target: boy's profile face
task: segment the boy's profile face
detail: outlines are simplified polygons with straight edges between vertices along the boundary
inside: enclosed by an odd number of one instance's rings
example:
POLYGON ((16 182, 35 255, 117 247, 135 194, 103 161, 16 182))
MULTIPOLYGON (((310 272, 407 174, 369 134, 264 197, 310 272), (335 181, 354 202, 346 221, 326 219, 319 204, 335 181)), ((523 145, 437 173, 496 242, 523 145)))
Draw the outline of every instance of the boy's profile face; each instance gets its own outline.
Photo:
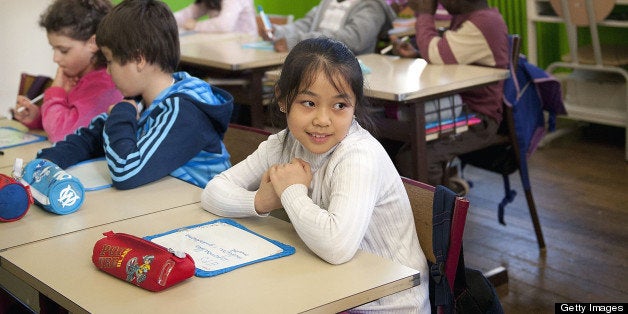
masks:
POLYGON ((129 61, 123 65, 114 57, 110 49, 106 47, 102 47, 101 49, 107 61, 107 71, 111 76, 114 83, 118 89, 123 95, 125 97, 134 97, 142 94, 142 91, 136 82, 141 82, 138 69, 138 61, 129 61))

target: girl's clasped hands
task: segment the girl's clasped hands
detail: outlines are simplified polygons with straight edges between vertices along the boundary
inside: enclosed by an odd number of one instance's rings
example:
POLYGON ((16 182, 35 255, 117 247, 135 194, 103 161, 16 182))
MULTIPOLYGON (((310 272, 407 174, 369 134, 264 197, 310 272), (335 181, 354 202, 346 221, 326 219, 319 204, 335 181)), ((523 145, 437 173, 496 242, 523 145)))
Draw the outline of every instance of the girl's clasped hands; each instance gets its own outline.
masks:
POLYGON ((309 187, 313 177, 309 163, 299 158, 293 158, 289 163, 283 164, 278 164, 271 167, 265 172, 260 183, 260 186, 256 194, 255 199, 256 211, 261 214, 270 212, 276 209, 282 208, 281 201, 279 195, 281 195, 285 189, 294 184, 302 184, 309 187))

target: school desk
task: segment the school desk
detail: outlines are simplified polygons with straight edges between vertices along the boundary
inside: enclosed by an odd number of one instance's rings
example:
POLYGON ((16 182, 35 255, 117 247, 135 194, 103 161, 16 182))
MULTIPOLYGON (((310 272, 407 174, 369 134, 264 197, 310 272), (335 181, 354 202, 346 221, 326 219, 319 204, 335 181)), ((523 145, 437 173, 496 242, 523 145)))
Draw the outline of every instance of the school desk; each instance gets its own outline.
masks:
POLYGON ((469 65, 428 65, 424 59, 401 58, 397 56, 386 56, 378 54, 365 54, 358 57, 371 73, 365 75, 365 95, 374 100, 374 104, 383 103, 391 103, 412 108, 415 114, 410 114, 410 121, 403 121, 382 118, 377 121, 381 137, 410 143, 414 178, 424 182, 427 180, 427 161, 424 157, 426 152, 425 110, 423 103, 426 101, 458 93, 467 90, 494 83, 507 78, 509 74, 508 70, 469 65))
MULTIPOLYGON (((85 192, 85 200, 81 207, 76 212, 65 215, 59 215, 47 212, 37 205, 32 204, 24 217, 17 221, 0 223, 0 251, 13 247, 109 223, 198 202, 200 201, 201 189, 198 187, 175 178, 169 176, 162 179, 131 190, 119 190, 111 187, 102 190, 85 192)), ((13 166, 0 168, 0 173, 10 175, 13 166)))
POLYGON ((91 260, 93 246, 103 233, 109 230, 143 236, 156 234, 177 228, 209 221, 220 218, 202 209, 198 203, 96 227, 14 248, 0 253, 0 265, 4 269, 74 313, 162 313, 166 311, 181 313, 335 313, 414 286, 419 284, 419 273, 415 270, 366 252, 359 251, 353 259, 341 265, 330 265, 312 253, 300 239, 291 224, 273 217, 234 219, 239 223, 259 234, 295 247, 296 251, 293 255, 253 264, 213 277, 193 277, 179 284, 157 293, 147 291, 97 270, 91 260))
MULTIPOLYGON (((415 110, 409 121, 401 121, 390 119, 376 119, 378 126, 379 136, 391 139, 410 143, 414 177, 424 183, 427 179, 427 162, 425 158, 417 158, 426 154, 426 141, 434 139, 434 135, 427 136, 425 128, 424 102, 430 100, 451 95, 474 88, 494 83, 507 78, 509 74, 508 70, 469 65, 438 65, 428 64, 424 59, 403 58, 377 54, 365 54, 357 56, 365 67, 365 84, 364 89, 365 95, 372 100, 373 105, 385 104, 396 104, 402 106, 409 106, 415 110)), ((277 80, 280 74, 279 70, 268 71, 267 78, 277 80)), ((456 131, 463 131, 467 128, 462 126, 456 131)))
POLYGON ((200 73, 215 79, 225 78, 242 80, 246 86, 245 92, 234 94, 236 102, 250 105, 252 126, 263 129, 264 123, 263 90, 262 80, 266 71, 282 65, 288 53, 278 53, 272 49, 246 48, 247 45, 260 45, 258 39, 250 36, 238 34, 218 34, 198 33, 191 35, 183 36, 181 42, 181 66, 183 70, 189 69, 193 74, 200 73))
POLYGON ((3 152, 0 155, 0 167, 13 166, 16 158, 20 158, 26 162, 30 160, 34 159, 38 151, 44 148, 50 147, 52 144, 46 140, 44 141, 36 142, 23 145, 0 149, 3 152))
MULTIPOLYGON (((26 144, 4 148, 0 148, 1 153, 0 154, 0 167, 12 166, 14 163, 16 158, 20 158, 26 161, 33 159, 38 151, 44 148, 49 147, 52 145, 48 140, 44 140, 42 141, 33 142, 26 144)), ((4 118, 0 118, 0 127, 8 127, 23 132, 28 132, 28 129, 15 120, 11 120, 4 118)), ((45 133, 41 132, 35 132, 33 133, 39 136, 45 136, 45 133)), ((0 139, 0 142, 4 143, 5 139, 0 139)))

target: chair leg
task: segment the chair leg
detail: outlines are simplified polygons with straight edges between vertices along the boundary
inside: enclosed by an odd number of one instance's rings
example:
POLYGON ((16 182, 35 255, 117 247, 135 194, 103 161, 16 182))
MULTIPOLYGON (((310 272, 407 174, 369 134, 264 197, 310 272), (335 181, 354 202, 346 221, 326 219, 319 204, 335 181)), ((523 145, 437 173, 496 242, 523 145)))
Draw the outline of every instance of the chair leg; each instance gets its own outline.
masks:
POLYGON ((546 248, 544 239, 536 208, 531 189, 525 189, 525 193, 528 206, 530 213, 531 218, 535 231, 538 244, 539 245, 539 249, 543 250, 546 248))

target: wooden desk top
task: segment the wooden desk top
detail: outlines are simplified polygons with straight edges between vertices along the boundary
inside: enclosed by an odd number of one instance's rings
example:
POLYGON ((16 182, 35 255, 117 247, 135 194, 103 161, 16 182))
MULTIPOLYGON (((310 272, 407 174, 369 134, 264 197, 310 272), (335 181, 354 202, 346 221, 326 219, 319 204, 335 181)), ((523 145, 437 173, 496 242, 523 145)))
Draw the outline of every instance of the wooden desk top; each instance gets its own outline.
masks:
POLYGON ((14 163, 16 158, 21 158, 26 162, 34 159, 38 151, 44 148, 50 147, 52 144, 47 140, 13 147, 2 149, 4 154, 0 156, 0 167, 12 167, 14 163))
MULTIPOLYGON (((423 59, 404 58, 377 54, 367 54, 357 56, 370 70, 370 74, 365 74, 365 96, 378 99, 396 101, 405 101, 418 99, 426 100, 438 97, 444 94, 450 94, 505 79, 509 76, 509 70, 470 65, 435 65, 429 64, 423 59)), ((267 78, 277 80, 280 74, 280 70, 266 71, 267 78)))
POLYGON ((280 53, 273 51, 248 48, 243 48, 243 44, 257 41, 258 39, 246 35, 238 34, 203 34, 199 33, 182 37, 181 44, 181 61, 188 63, 232 71, 238 71, 259 68, 264 68, 278 66, 282 65, 288 53, 280 53))
POLYGON ((373 98, 396 101, 405 101, 418 99, 426 100, 438 97, 444 94, 449 94, 491 83, 507 78, 509 74, 508 70, 470 65, 428 65, 426 61, 422 59, 403 58, 396 56, 388 56, 377 54, 365 54, 358 57, 372 72, 365 75, 365 95, 373 98))
POLYGON ((255 232, 295 247, 296 253, 286 257, 254 264, 221 275, 206 278, 194 277, 158 293, 149 292, 97 270, 90 260, 95 241, 103 237, 102 233, 110 230, 142 236, 156 234, 179 227, 213 220, 219 218, 202 209, 198 203, 93 228, 14 248, 0 253, 0 265, 38 290, 44 293, 72 312, 111 313, 159 313, 169 308, 184 313, 298 313, 302 312, 331 313, 350 308, 411 287, 418 284, 418 271, 361 251, 350 261, 341 265, 328 264, 309 251, 290 224, 274 217, 237 219, 238 222, 255 232))
MULTIPOLYGON (((48 140, 7 148, 2 149, 3 153, 0 157, 0 167, 12 166, 14 163, 16 158, 21 158, 26 161, 33 159, 38 151, 44 148, 49 147, 52 145, 48 140)), ((2 118, 0 121, 0 127, 10 127, 24 132, 28 132, 28 128, 16 121, 2 118)), ((34 132, 34 134, 45 136, 45 133, 41 132, 34 132)))
MULTIPOLYGON (((79 211, 66 215, 59 215, 48 212, 33 203, 23 218, 12 222, 0 223, 0 251, 16 246, 105 224, 180 206, 200 202, 201 188, 169 176, 160 180, 135 189, 127 190, 118 190, 114 188, 86 192, 85 200, 79 211)), ((0 168, 0 173, 10 174, 12 167, 0 168)))

